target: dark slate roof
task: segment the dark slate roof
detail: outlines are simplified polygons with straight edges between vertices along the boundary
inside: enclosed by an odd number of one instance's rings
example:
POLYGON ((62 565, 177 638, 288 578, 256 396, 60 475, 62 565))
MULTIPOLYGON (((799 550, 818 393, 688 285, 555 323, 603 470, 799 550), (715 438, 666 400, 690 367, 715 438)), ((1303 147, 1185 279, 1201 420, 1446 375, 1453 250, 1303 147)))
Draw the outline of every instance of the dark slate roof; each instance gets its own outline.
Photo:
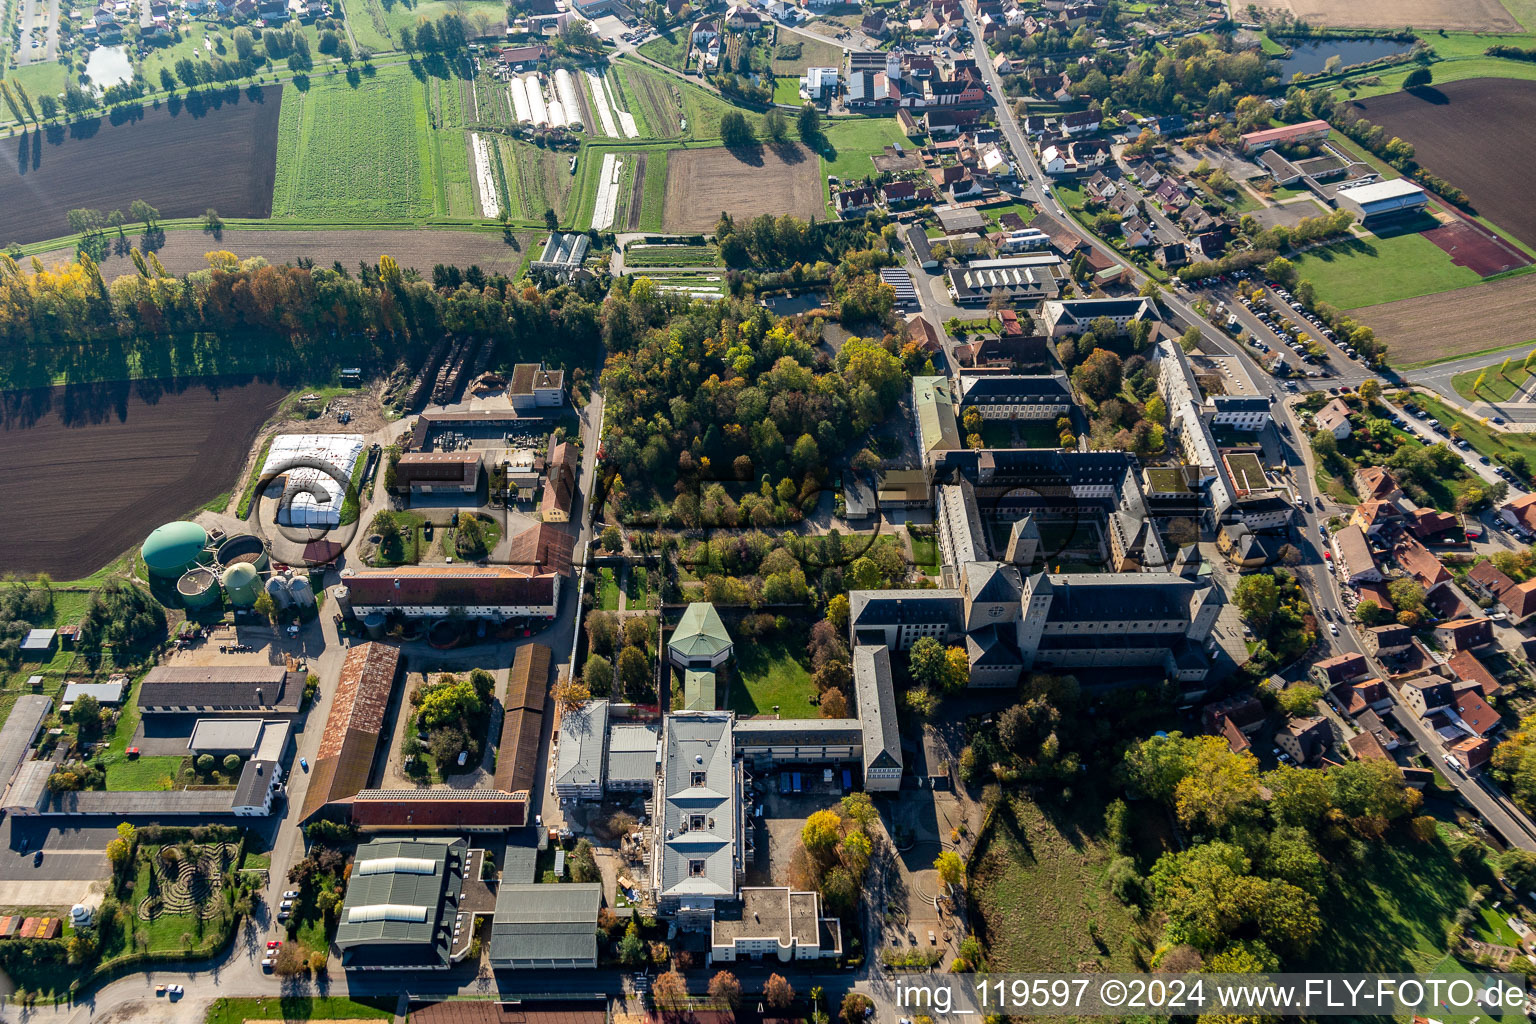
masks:
POLYGON ((1013 667, 1022 666, 1023 660, 1014 638, 1013 626, 994 625, 970 632, 966 639, 967 654, 972 667, 1013 667))
POLYGON ((1035 404, 1048 404, 1071 403, 1071 396, 1064 377, 1055 375, 986 374, 988 375, 962 377, 962 404, 988 403, 1035 404))
POLYGON ((902 766, 899 730, 896 713, 893 682, 888 649, 882 645, 859 645, 853 651, 853 680, 864 740, 864 769, 902 766))
POLYGON ((1201 583, 1165 574, 1051 574, 1046 576, 1052 595, 1050 619, 1057 622, 1150 619, 1188 619, 1190 598, 1201 583))
POLYGON ((503 884, 498 891, 490 941, 490 956, 493 962, 537 960, 564 964, 596 962, 597 952, 596 934, 598 913, 602 898, 602 887, 600 883, 548 884, 503 884))
POLYGON ((854 628, 915 623, 946 622, 952 630, 958 631, 961 627, 961 597, 957 590, 929 590, 925 591, 855 591, 850 593, 850 621, 854 628))
POLYGON ((1267 411, 1270 406, 1268 399, 1261 396, 1242 396, 1220 395, 1212 397, 1212 402, 1218 409, 1256 411, 1267 411))
POLYGON ((1023 583, 1018 567, 996 562, 969 562, 964 567, 965 578, 972 602, 987 603, 1019 602, 1023 583))
POLYGON ((164 666, 150 670, 140 687, 138 701, 140 708, 204 708, 297 710, 303 686, 303 674, 289 672, 281 665, 269 666, 221 666, 199 667, 164 666))

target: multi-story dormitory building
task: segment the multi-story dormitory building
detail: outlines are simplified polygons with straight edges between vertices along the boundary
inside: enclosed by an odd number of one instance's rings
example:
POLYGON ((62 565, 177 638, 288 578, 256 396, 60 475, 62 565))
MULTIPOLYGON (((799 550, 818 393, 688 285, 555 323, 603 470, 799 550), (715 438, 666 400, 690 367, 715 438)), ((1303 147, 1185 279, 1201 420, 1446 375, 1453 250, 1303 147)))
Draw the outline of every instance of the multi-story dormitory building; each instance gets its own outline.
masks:
POLYGON ((1206 649, 1225 597, 1193 552, 1186 552, 1169 573, 1038 573, 1026 577, 1016 566, 1000 562, 970 562, 961 568, 958 588, 930 590, 856 591, 850 594, 850 641, 856 648, 873 644, 900 651, 929 635, 947 644, 963 643, 969 656, 972 688, 1016 686, 1023 672, 1128 667, 1155 668, 1180 681, 1203 681, 1210 667, 1206 649))

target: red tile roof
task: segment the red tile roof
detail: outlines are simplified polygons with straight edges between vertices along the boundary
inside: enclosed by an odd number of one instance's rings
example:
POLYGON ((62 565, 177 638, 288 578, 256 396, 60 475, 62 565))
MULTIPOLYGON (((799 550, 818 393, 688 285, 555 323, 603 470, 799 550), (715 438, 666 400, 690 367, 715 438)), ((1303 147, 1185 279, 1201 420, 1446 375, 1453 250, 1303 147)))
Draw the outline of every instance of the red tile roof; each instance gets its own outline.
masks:
POLYGON ((1463 618, 1444 623, 1436 628, 1436 636, 1455 650, 1464 650, 1485 645, 1492 642, 1492 620, 1485 617, 1479 618, 1463 618))
POLYGON ((1449 748, 1452 753, 1463 766, 1470 770, 1479 768, 1489 762, 1494 745, 1491 740, 1467 737, 1454 744, 1449 748))
POLYGON ((1480 737, 1484 737, 1500 725, 1500 716, 1476 691, 1468 690, 1456 695, 1455 709, 1462 722, 1480 737))
POLYGON ((1476 683, 1481 693, 1486 697, 1498 691, 1500 684, 1487 668, 1470 651, 1462 650, 1453 655, 1447 663, 1458 679, 1470 683, 1476 683))
POLYGON ((1427 591, 1451 579, 1451 575, 1436 556, 1415 539, 1408 537, 1399 542, 1393 549, 1393 553, 1400 567, 1410 574, 1427 591))
POLYGON ((533 575, 517 567, 449 565, 445 566, 405 566, 383 569, 357 569, 345 579, 354 605, 408 608, 426 605, 462 606, 545 606, 554 604, 557 576, 552 572, 533 575))

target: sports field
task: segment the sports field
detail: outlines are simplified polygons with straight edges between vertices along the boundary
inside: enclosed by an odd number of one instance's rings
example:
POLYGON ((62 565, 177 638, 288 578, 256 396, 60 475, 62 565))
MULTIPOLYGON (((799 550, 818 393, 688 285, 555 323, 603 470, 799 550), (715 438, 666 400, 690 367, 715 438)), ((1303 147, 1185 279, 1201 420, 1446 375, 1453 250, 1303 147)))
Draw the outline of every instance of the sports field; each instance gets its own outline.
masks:
POLYGON ((1341 242, 1305 253, 1295 259, 1300 279, 1312 281, 1318 299, 1344 309, 1352 309, 1458 289, 1481 282, 1482 278, 1476 272, 1455 264, 1447 252, 1416 231, 1404 231, 1384 237, 1373 235, 1341 242))

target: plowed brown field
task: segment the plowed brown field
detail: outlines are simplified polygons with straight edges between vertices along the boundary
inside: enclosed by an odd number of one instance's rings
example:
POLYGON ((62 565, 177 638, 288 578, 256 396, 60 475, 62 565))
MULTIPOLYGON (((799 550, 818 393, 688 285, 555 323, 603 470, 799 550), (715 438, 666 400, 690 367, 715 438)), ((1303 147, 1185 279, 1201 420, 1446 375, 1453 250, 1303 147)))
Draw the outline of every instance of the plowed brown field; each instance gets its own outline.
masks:
POLYGON ((5 500, 0 502, 0 567, 23 573, 47 572, 60 580, 86 576, 140 541, 158 524, 192 511, 233 484, 260 427, 287 391, 276 384, 248 381, 233 383, 205 382, 183 387, 148 380, 8 393, 0 397, 0 465, 5 466, 5 500))
POLYGON ((1351 310, 1349 315, 1373 329, 1378 337, 1387 342, 1394 367, 1432 360, 1441 360, 1522 343, 1536 338, 1536 275, 1527 274, 1488 283, 1351 310))
POLYGON ((741 156, 726 147, 672 151, 669 157, 663 227, 668 232, 698 232, 713 229, 723 211, 741 220, 762 214, 791 215, 807 220, 825 211, 817 157, 797 144, 786 148, 787 161, 774 147, 758 147, 741 156))
POLYGON ((128 211, 132 200, 144 199, 166 218, 201 216, 210 206, 226 217, 262 218, 271 216, 281 85, 221 94, 239 99, 221 99, 217 107, 178 103, 174 115, 170 105, 143 109, 143 117, 114 125, 109 118, 94 118, 0 142, 0 244, 32 242, 68 234, 67 211, 79 208, 128 211))

